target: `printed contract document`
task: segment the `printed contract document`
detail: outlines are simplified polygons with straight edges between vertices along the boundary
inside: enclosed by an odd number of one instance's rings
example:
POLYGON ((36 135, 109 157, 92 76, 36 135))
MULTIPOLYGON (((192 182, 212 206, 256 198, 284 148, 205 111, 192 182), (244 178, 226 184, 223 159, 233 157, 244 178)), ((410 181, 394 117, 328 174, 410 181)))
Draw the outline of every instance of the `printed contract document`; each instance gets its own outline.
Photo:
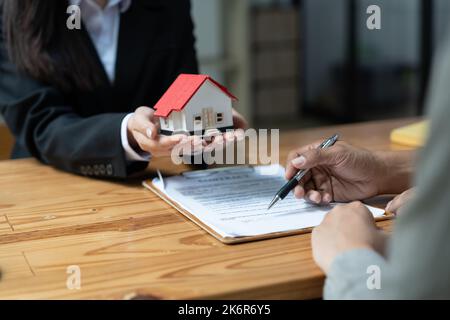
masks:
MULTIPOLYGON (((179 207, 190 213, 202 223, 224 238, 249 237, 298 230, 313 227, 318 225, 335 204, 324 206, 318 206, 295 198, 292 193, 268 211, 268 205, 274 195, 285 182, 284 175, 284 168, 278 165, 243 167, 236 167, 187 172, 182 175, 160 179, 156 178, 152 181, 153 187, 167 198, 177 203, 179 207)), ((367 206, 375 218, 384 215, 384 210, 367 206)))

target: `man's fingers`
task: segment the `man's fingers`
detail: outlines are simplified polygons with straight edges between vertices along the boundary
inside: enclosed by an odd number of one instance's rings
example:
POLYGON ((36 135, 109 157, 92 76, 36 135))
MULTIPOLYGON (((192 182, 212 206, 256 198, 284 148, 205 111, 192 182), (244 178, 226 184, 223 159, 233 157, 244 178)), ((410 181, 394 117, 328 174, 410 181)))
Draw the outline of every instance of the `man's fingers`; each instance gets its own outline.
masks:
POLYGON ((301 157, 301 155, 309 150, 311 150, 316 148, 322 143, 319 141, 317 141, 313 143, 290 152, 287 158, 286 171, 285 175, 287 180, 291 178, 297 173, 299 169, 294 166, 292 162, 295 159, 301 157))
POLYGON ((311 177, 311 172, 307 172, 306 174, 300 181, 294 190, 294 195, 295 197, 300 199, 304 197, 307 191, 308 190, 314 188, 314 184, 311 180, 312 176, 311 177), (306 187, 305 185, 306 183, 306 187))
POLYGON ((315 204, 328 204, 332 202, 332 197, 330 193, 311 189, 310 190, 306 192, 305 196, 304 196, 306 200, 315 204))
MULTIPOLYGON (((313 180, 311 179, 307 180, 303 180, 301 183, 305 192, 304 199, 310 202, 316 203, 310 199, 309 200, 309 196, 311 191, 315 191, 316 187, 313 180)), ((310 173, 311 172, 307 173, 310 174, 310 173)))
POLYGON ((333 199, 332 195, 331 184, 328 178, 325 174, 318 170, 314 169, 310 170, 311 179, 306 182, 304 189, 305 189, 305 196, 306 200, 316 204, 329 204, 333 199))
POLYGON ((392 213, 397 213, 399 209, 403 204, 404 202, 402 198, 402 195, 399 195, 397 196, 387 204, 385 211, 392 213))
POLYGON ((414 188, 413 188, 406 191, 401 194, 396 196, 393 200, 388 203, 385 209, 385 211, 392 213, 398 214, 403 208, 407 202, 409 202, 413 196, 414 192, 414 188))
POLYGON ((285 175, 286 180, 290 180, 298 171, 298 169, 293 166, 290 162, 290 161, 286 164, 286 168, 285 175))
POLYGON ((299 199, 303 198, 305 195, 305 191, 303 187, 304 186, 298 185, 297 185, 294 190, 294 196, 299 199))
POLYGON ((289 154, 286 166, 285 177, 288 180, 292 178, 299 170, 299 169, 294 166, 292 162, 292 160, 297 158, 301 156, 300 155, 297 150, 289 154))
POLYGON ((330 178, 325 171, 312 168, 314 169, 311 169, 312 174, 312 178, 317 191, 321 194, 323 204, 327 204, 331 202, 333 199, 333 192, 330 178))
POLYGON ((307 190, 306 197, 305 195, 306 200, 311 202, 315 204, 320 204, 322 201, 322 196, 319 191, 313 190, 309 190, 308 192, 307 190))
POLYGON ((327 192, 324 192, 322 195, 322 203, 327 204, 331 203, 333 200, 333 198, 331 194, 327 192))
POLYGON ((316 167, 322 165, 332 165, 336 164, 336 160, 337 158, 336 154, 337 150, 333 148, 327 149, 315 149, 309 150, 300 155, 299 157, 295 158, 291 161, 292 166, 297 169, 307 169, 316 167))
POLYGON ((333 201, 332 191, 331 188, 331 184, 327 176, 320 172, 314 170, 310 170, 300 182, 298 186, 294 190, 294 196, 299 199, 304 198, 309 201, 316 204, 328 204, 333 201))

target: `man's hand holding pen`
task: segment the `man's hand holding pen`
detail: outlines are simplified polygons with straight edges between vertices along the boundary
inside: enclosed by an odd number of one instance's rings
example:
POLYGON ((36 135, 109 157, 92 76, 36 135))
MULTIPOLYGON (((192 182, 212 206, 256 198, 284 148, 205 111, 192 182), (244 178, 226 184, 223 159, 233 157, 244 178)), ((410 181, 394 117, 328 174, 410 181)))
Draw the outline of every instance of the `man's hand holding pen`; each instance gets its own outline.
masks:
MULTIPOLYGON (((313 230, 312 237, 312 248, 315 261, 322 270, 327 273, 335 257, 346 251, 359 248, 373 249, 382 255, 387 236, 384 232, 377 228, 374 219, 366 207, 356 200, 361 200, 382 194, 396 194, 401 193, 410 188, 410 181, 413 165, 411 159, 414 158, 409 151, 401 152, 394 152, 386 151, 374 152, 340 141, 330 148, 319 148, 320 142, 296 149, 289 154, 286 167, 286 179, 290 180, 301 170, 309 170, 294 189, 295 196, 317 204, 326 204, 333 201, 342 202, 355 201, 349 204, 337 206, 327 214, 322 223, 313 230)), ((389 207, 400 206, 393 201, 389 207)), ((398 198, 395 202, 401 202, 398 198)))
POLYGON ((311 169, 294 189, 294 193, 297 198, 305 197, 306 200, 319 204, 322 203, 326 204, 335 201, 349 201, 366 199, 381 193, 384 188, 383 183, 380 178, 388 171, 387 165, 383 159, 382 154, 373 153, 365 149, 354 147, 347 143, 339 141, 333 147, 325 149, 320 149, 316 147, 321 143, 319 142, 294 150, 289 154, 286 169, 286 179, 290 179, 301 169, 311 169))

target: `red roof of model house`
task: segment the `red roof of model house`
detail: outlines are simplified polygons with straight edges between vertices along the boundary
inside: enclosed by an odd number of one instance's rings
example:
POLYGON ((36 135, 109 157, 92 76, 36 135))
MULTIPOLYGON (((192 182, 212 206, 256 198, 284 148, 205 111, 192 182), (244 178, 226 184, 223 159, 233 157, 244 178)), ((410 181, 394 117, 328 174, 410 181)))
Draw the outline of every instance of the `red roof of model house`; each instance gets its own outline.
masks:
POLYGON ((237 100, 237 98, 230 93, 226 88, 207 75, 184 74, 180 74, 154 107, 156 109, 155 116, 164 117, 168 117, 172 111, 181 111, 204 83, 209 80, 216 86, 233 100, 237 100))

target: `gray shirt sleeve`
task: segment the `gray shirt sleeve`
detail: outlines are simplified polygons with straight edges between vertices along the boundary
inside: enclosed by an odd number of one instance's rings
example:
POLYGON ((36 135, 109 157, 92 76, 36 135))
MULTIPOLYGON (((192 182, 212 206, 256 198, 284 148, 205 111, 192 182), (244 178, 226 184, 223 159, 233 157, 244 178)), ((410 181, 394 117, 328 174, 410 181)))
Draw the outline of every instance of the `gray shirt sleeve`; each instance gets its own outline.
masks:
POLYGON ((373 298, 373 290, 379 290, 382 281, 375 278, 381 276, 381 270, 386 268, 386 262, 384 258, 374 251, 366 249, 356 249, 345 252, 337 257, 333 262, 326 280, 323 295, 325 299, 351 299, 357 297, 358 299, 373 298))
POLYGON ((324 289, 324 298, 332 299, 450 299, 450 134, 450 42, 449 40, 436 57, 427 105, 431 122, 431 128, 426 147, 422 150, 419 160, 415 182, 417 189, 416 197, 407 207, 404 213, 396 220, 393 234, 389 242, 388 251, 386 260, 371 250, 353 250, 339 255, 333 262, 324 289), (371 274, 367 272, 367 268, 373 265, 380 267, 380 289, 366 285, 371 274))

